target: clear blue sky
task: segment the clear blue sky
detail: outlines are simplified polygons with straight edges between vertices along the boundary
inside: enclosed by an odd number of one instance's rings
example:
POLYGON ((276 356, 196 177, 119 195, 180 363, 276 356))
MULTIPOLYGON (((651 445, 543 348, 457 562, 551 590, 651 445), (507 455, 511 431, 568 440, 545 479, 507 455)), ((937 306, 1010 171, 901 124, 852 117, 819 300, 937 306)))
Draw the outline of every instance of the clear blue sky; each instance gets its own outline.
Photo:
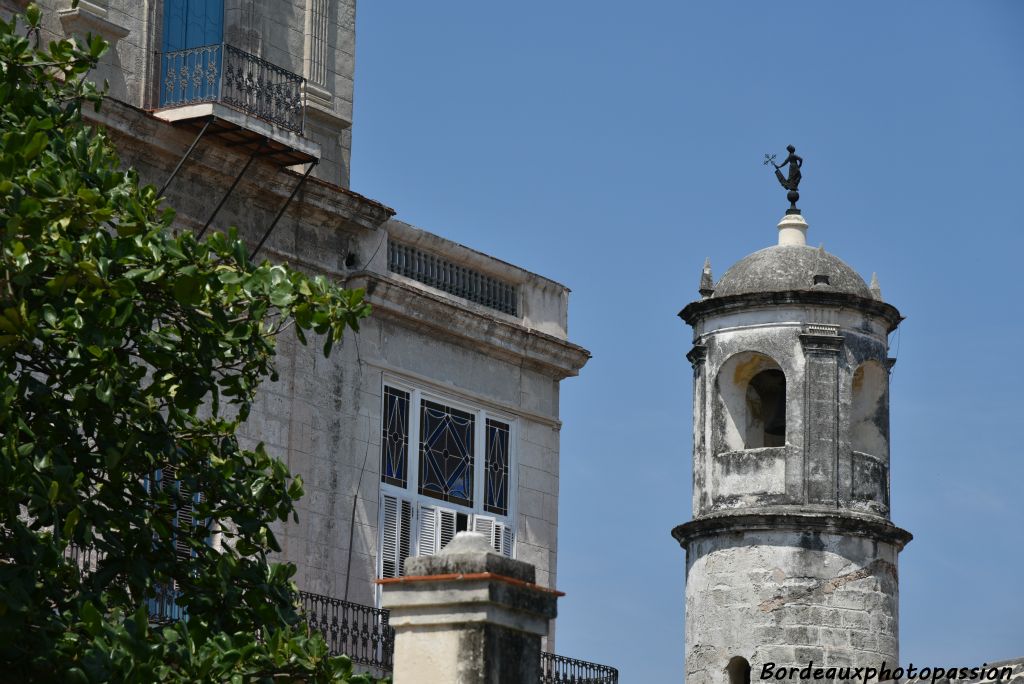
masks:
POLYGON ((866 278, 877 270, 885 298, 908 317, 892 340, 892 519, 916 535, 901 557, 901 656, 904 663, 964 666, 1024 655, 1024 486, 1024 284, 1024 2, 731 2, 524 0, 518 2, 363 0, 359 6, 352 188, 395 207, 402 219, 570 285, 570 338, 594 352, 580 377, 563 382, 559 586, 567 595, 560 603, 557 651, 619 667, 623 682, 673 682, 682 679, 684 554, 668 532, 690 518, 691 409, 690 332, 675 314, 695 297, 702 260, 710 255, 716 277, 742 256, 773 243, 785 197, 761 158, 794 143, 805 160, 802 204, 811 242, 839 255, 866 278))

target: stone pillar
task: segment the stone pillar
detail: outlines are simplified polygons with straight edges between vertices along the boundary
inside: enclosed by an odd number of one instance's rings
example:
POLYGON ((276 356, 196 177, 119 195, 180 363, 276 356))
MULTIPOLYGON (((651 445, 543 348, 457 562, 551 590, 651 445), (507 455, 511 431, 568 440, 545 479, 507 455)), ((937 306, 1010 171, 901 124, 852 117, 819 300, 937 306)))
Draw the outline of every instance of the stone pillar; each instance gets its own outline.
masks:
POLYGON ((562 593, 536 586, 534 566, 496 553, 481 533, 461 532, 438 555, 408 558, 405 565, 406 577, 378 580, 383 586, 382 605, 390 611, 390 624, 395 629, 394 684, 537 684, 540 675, 541 638, 548 633, 548 621, 556 617, 556 599, 562 593))
POLYGON ((838 332, 837 326, 809 325, 806 332, 800 336, 806 360, 805 381, 805 425, 806 429, 804 455, 806 491, 806 502, 814 504, 836 504, 838 492, 838 449, 839 445, 838 422, 838 360, 843 338, 838 332))

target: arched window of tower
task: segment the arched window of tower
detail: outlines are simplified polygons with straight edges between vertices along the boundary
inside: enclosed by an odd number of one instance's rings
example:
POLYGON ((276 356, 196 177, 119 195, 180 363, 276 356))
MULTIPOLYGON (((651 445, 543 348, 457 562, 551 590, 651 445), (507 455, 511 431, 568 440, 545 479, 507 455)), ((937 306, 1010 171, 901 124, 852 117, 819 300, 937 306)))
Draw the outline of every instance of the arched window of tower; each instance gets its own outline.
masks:
POLYGON ((744 657, 736 656, 730 659, 725 669, 728 675, 728 684, 750 684, 750 679, 751 667, 748 661, 744 657))
POLYGON ((778 363, 764 354, 749 351, 736 354, 728 359, 718 372, 715 396, 715 453, 786 446, 786 377, 778 363))
POLYGON ((760 372, 751 379, 746 391, 747 415, 747 429, 746 448, 785 446, 786 424, 786 387, 785 376, 780 369, 767 369, 760 372))
POLYGON ((888 454, 888 417, 887 396, 888 374, 883 365, 877 361, 871 360, 860 365, 853 374, 851 385, 851 397, 850 440, 853 451, 871 455, 881 459, 886 459, 888 454))

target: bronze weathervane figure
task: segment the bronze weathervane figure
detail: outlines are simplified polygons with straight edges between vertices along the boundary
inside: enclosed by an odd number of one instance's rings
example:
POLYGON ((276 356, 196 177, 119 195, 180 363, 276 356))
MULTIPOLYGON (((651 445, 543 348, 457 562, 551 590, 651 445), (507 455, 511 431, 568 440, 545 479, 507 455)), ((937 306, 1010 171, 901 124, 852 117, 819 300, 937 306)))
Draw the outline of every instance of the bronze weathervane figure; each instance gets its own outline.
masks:
POLYGON ((799 199, 798 187, 802 177, 801 170, 803 159, 794 153, 796 148, 792 145, 787 146, 788 156, 780 165, 775 163, 776 155, 765 154, 764 166, 770 164, 774 166, 776 176, 782 187, 787 190, 787 198, 791 205, 786 214, 801 214, 800 210, 796 207, 796 203, 799 199), (788 165, 788 176, 784 176, 781 169, 788 165))

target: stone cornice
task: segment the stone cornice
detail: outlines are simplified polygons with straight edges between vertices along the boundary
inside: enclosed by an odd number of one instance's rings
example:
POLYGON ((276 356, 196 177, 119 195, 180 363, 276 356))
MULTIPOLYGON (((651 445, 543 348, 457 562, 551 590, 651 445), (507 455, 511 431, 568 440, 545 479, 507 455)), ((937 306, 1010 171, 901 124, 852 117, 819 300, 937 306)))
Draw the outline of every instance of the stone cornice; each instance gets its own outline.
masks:
POLYGON ((739 312, 755 308, 774 307, 788 305, 804 305, 825 306, 855 309, 881 318, 886 322, 888 332, 892 332, 904 318, 894 306, 880 301, 842 292, 815 291, 803 291, 763 292, 710 298, 690 303, 678 314, 686 323, 692 326, 701 319, 711 315, 739 312))
POLYGON ((673 528, 672 535, 684 549, 694 540, 704 537, 752 531, 781 531, 810 532, 856 536, 890 543, 900 550, 913 539, 912 534, 884 519, 849 513, 840 514, 833 512, 767 512, 723 514, 698 518, 673 528))
POLYGON ((804 349, 805 353, 812 352, 838 354, 842 346, 843 337, 838 335, 822 335, 810 333, 801 333, 799 338, 804 349))
POLYGON ((499 313, 492 316, 480 311, 484 307, 468 306, 385 275, 361 270, 349 276, 344 284, 347 288, 364 288, 367 293, 367 299, 374 308, 373 316, 386 317, 401 321, 404 325, 423 330, 434 336, 446 338, 462 345, 468 344, 478 348, 484 353, 517 364, 523 364, 560 380, 566 377, 575 376, 591 356, 589 351, 577 345, 545 333, 508 322, 499 313))

